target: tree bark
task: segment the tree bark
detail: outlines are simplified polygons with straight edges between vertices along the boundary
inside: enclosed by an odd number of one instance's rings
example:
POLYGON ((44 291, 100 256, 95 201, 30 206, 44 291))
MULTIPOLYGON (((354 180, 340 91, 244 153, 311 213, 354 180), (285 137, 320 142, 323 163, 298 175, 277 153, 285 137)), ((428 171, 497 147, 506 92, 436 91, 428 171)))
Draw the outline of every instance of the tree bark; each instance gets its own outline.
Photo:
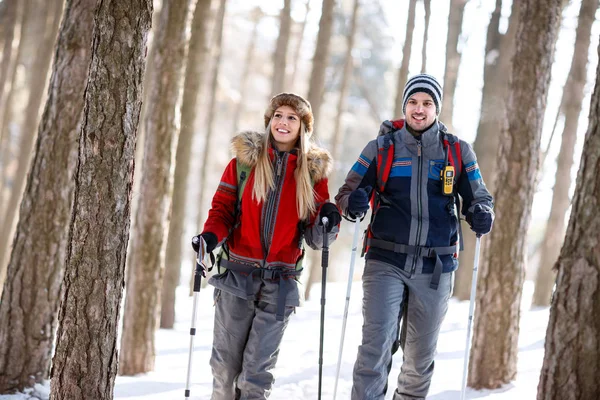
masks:
POLYGON ((121 342, 121 351, 119 361, 119 374, 132 375, 153 370, 155 356, 154 335, 160 321, 160 293, 166 245, 165 231, 168 227, 168 214, 170 209, 172 184, 171 164, 179 130, 179 123, 176 119, 177 108, 180 104, 183 73, 185 58, 187 16, 191 0, 164 1, 155 39, 156 49, 153 60, 155 79, 151 84, 145 122, 145 146, 142 166, 141 191, 134 224, 130 269, 128 275, 121 342))
POLYGON ((36 14, 37 18, 31 18, 32 22, 42 22, 41 31, 37 31, 36 27, 32 27, 31 34, 41 36, 31 36, 22 39, 30 41, 29 46, 25 49, 35 54, 28 76, 29 95, 22 124, 20 130, 20 139, 18 165, 14 176, 9 199, 3 217, 3 223, 0 229, 0 282, 4 282, 5 258, 10 252, 10 239, 13 231, 14 221, 22 195, 27 175, 30 158, 38 124, 38 119, 40 108, 44 94, 55 41, 62 12, 63 0, 46 1, 44 5, 38 4, 31 4, 36 8, 40 6, 41 10, 31 11, 36 14))
POLYGON ((422 56, 421 73, 427 73, 427 51, 428 35, 428 31, 430 23, 431 11, 431 0, 423 0, 424 10, 425 14, 424 19, 424 31, 422 49, 422 56))
MULTIPOLYGON (((154 80, 154 70, 152 61, 155 57, 155 45, 154 41, 155 31, 160 19, 162 4, 162 0, 153 0, 153 9, 151 25, 151 29, 149 30, 147 42, 148 52, 146 56, 146 65, 143 78, 142 105, 139 120, 144 122, 146 118, 146 111, 151 84, 154 80)), ((145 142, 144 138, 145 136, 143 123, 140 123, 136 137, 135 165, 141 166, 143 162, 145 142)), ((138 173, 134 174, 133 191, 130 215, 136 215, 141 191, 140 191, 142 174, 138 173)), ((131 268, 131 256, 126 259, 125 275, 126 282, 128 281, 131 268)), ((133 237, 129 239, 127 254, 131 254, 131 250, 134 245, 133 237)))
POLYGON ((325 75, 327 66, 329 61, 330 45, 333 27, 333 12, 335 4, 335 0, 323 0, 322 5, 322 11, 320 19, 315 51, 312 62, 312 70, 309 85, 307 100, 311 103, 314 119, 318 125, 320 108, 322 104, 325 84, 325 75))
POLYGON ((404 87, 406 84, 408 77, 409 68, 414 28, 415 24, 415 16, 416 0, 410 0, 409 5, 405 38, 403 48, 401 65, 398 72, 397 87, 394 112, 394 118, 398 118, 403 115, 403 106, 402 104, 404 87))
POLYGON ((485 388, 494 389, 516 378, 520 308, 526 251, 526 236, 529 224, 537 171, 541 134, 555 46, 561 19, 562 0, 525 0, 519 3, 520 17, 507 106, 507 115, 511 117, 504 125, 501 136, 497 167, 498 171, 495 194, 496 223, 486 242, 486 250, 481 269, 481 279, 476 304, 476 314, 469 372, 469 386, 478 389, 485 388))
POLYGON ((255 7, 251 13, 251 17, 253 24, 253 28, 249 40, 244 60, 244 63, 242 75, 240 79, 240 89, 239 98, 237 103, 235 112, 233 114, 233 127, 232 132, 237 133, 239 129, 239 124, 245 109, 245 105, 248 83, 248 79, 253 66, 253 58, 255 51, 256 43, 258 35, 258 30, 259 24, 264 15, 260 7, 255 7))
POLYGON ((182 257, 182 236, 184 232, 184 221, 186 214, 187 184, 190 166, 192 142, 195 130, 198 95, 201 91, 203 72, 206 66, 208 50, 207 39, 207 28, 210 11, 211 0, 200 0, 196 3, 191 30, 191 35, 187 57, 182 106, 181 108, 182 122, 177 148, 171 216, 166 251, 165 272, 162 285, 161 298, 161 312, 160 327, 172 329, 175 321, 175 292, 179 283, 182 257))
POLYGON ((89 28, 93 23, 97 0, 74 1, 68 0, 58 39, 46 106, 40 122, 35 150, 26 187, 21 204, 20 215, 7 272, 7 279, 0 303, 0 320, 7 321, 0 325, 0 372, 0 393, 25 389, 48 378, 60 296, 60 288, 63 276, 74 185, 73 176, 77 159, 77 135, 83 107, 83 97, 91 56, 92 33, 89 28))
POLYGON ((279 35, 276 44, 275 50, 273 54, 273 72, 271 93, 274 95, 286 90, 285 78, 286 76, 287 52, 289 41, 292 21, 291 16, 291 0, 284 0, 284 5, 280 12, 279 35))
POLYGON ((92 57, 86 90, 75 186, 74 202, 70 225, 65 275, 63 281, 64 297, 60 307, 56 349, 51 376, 51 400, 112 400, 117 367, 117 327, 124 282, 124 271, 129 228, 136 134, 140 114, 147 33, 151 24, 152 0, 121 0, 117 1, 99 1, 94 20, 92 57))
POLYGON ((574 52, 570 71, 564 89, 560 109, 564 114, 565 120, 560 151, 558 156, 551 210, 541 247, 541 258, 536 277, 535 288, 532 301, 533 306, 541 306, 546 307, 550 305, 551 296, 556 277, 552 268, 558 257, 564 236, 565 225, 564 221, 565 215, 570 205, 569 190, 571 183, 571 171, 577 134, 579 116, 581 112, 587 75, 587 67, 592 25, 595 19, 595 14, 599 4, 599 0, 583 0, 579 13, 574 52))
POLYGON ((600 105, 600 65, 598 65, 595 87, 591 102, 589 117, 589 126, 586 134, 571 214, 564 243, 558 260, 555 266, 558 273, 545 342, 545 354, 538 387, 537 400, 562 399, 566 400, 593 399, 600 398, 600 315, 600 248, 598 244, 598 233, 600 229, 600 216, 597 211, 600 207, 600 176, 597 171, 600 164, 600 130, 599 125, 600 105))
MULTIPOLYGON (((519 15, 517 2, 512 3, 510 19, 507 32, 503 35, 498 32, 501 13, 501 0, 496 0, 496 6, 488 26, 484 70, 484 83, 481 104, 481 111, 477 134, 473 147, 478 158, 478 164, 482 175, 490 192, 494 193, 496 170, 496 159, 499 142, 499 133, 502 129, 502 124, 505 118, 508 78, 511 72, 511 64, 519 15)), ((466 224, 463 224, 463 239, 464 249, 460 256, 460 266, 455 275, 455 283, 453 295, 459 300, 468 300, 470 296, 475 244, 475 235, 466 224)), ((482 246, 480 260, 485 256, 485 246, 482 246)))
MULTIPOLYGON (((439 119, 447 126, 450 132, 454 132, 453 121, 453 105, 456 86, 461 58, 461 54, 458 50, 458 43, 462 28, 464 11, 467 0, 451 0, 448 21, 448 29, 446 47, 446 59, 444 77, 444 84, 443 88, 444 92, 441 111, 439 119)), ((488 39, 492 40, 491 36, 495 35, 498 36, 498 23, 500 15, 500 11, 499 6, 500 0, 496 4, 497 8, 492 15, 492 19, 490 23, 490 28, 492 32, 488 34, 488 39)))

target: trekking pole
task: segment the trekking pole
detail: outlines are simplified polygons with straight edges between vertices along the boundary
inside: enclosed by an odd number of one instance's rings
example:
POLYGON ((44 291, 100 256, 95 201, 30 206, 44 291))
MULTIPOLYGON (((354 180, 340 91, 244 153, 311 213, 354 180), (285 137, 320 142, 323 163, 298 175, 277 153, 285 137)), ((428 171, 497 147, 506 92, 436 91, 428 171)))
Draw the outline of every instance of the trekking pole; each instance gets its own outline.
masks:
POLYGON ((336 400, 337 389, 341 365, 342 357, 346 326, 347 321, 353 277, 358 243, 360 227, 360 217, 355 222, 354 234, 353 238, 349 271, 345 306, 343 318, 341 337, 336 370, 333 399, 336 400))
POLYGON ((192 360, 195 334, 196 332, 196 318, 198 297, 201 286, 201 278, 206 276, 205 258, 206 256, 206 244, 204 240, 197 236, 193 238, 193 242, 199 244, 199 249, 196 261, 196 265, 194 273, 193 299, 192 322, 191 322, 189 351, 188 360, 187 376, 185 390, 185 399, 190 399, 190 385, 192 365, 192 360))
POLYGON ((477 277, 480 251, 481 235, 477 233, 476 238, 476 243, 472 279, 470 299, 469 314, 466 342, 464 357, 464 362, 461 395, 460 399, 463 400, 465 399, 468 363, 471 341, 471 330, 473 318, 477 284, 477 277))
POLYGON ((322 261, 322 274, 321 297, 320 335, 319 362, 318 394, 318 400, 321 400, 322 378, 323 356, 324 332, 325 303, 326 301, 325 296, 329 250, 329 243, 327 229, 328 222, 329 222, 327 217, 322 217, 323 231, 322 261))

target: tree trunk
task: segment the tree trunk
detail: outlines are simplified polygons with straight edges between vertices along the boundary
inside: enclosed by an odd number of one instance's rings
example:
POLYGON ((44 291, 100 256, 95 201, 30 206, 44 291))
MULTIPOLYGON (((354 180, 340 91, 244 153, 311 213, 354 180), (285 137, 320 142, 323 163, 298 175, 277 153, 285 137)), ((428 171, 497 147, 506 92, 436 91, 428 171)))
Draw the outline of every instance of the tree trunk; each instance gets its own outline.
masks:
POLYGON ((560 108, 565 116, 565 120, 561 146, 557 162, 557 167, 550 215, 541 246, 541 255, 532 302, 534 306, 549 306, 553 287, 555 282, 555 274, 551 269, 558 257, 564 236, 565 225, 564 221, 565 215, 570 205, 569 190, 571 183, 571 171, 578 127, 578 122, 582 106, 587 75, 587 67, 592 25, 595 19, 594 17, 599 4, 599 0, 583 0, 580 9, 575 45, 571 67, 564 90, 560 108))
MULTIPOLYGON (((456 86, 461 58, 461 54, 458 50, 458 41, 461 33, 463 21, 464 11, 467 0, 451 0, 448 21, 448 29, 446 47, 446 59, 444 77, 444 93, 441 112, 439 118, 448 128, 449 132, 454 132, 453 121, 453 105, 456 86)), ((490 35, 494 35, 498 36, 498 23, 500 15, 500 11, 499 6, 500 0, 497 0, 497 8, 492 15, 492 20, 490 24, 491 33, 488 33, 488 39, 491 39, 490 35)))
POLYGON ((600 207, 600 176, 597 171, 600 160, 600 132, 598 116, 600 115, 600 64, 597 69, 596 83, 591 102, 589 117, 589 126, 586 134, 571 214, 564 243, 556 265, 557 272, 556 289, 553 297, 545 343, 545 354, 538 389, 537 400, 565 399, 563 400, 600 399, 600 339, 600 249, 598 245, 598 233, 600 229, 600 216, 597 212, 600 207))
POLYGON ((416 0, 410 0, 409 3, 408 15, 406 29, 405 39, 403 47, 401 67, 398 72, 397 89, 394 112, 394 118, 398 118, 403 115, 402 104, 404 87, 407 81, 410 61, 414 27, 415 25, 415 16, 416 0))
POLYGON ((170 209, 172 184, 171 163, 177 143, 179 125, 176 116, 181 97, 181 88, 185 59, 187 16, 191 0, 173 0, 164 2, 155 38, 154 73, 157 78, 151 84, 145 122, 145 146, 142 167, 141 190, 133 232, 133 242, 125 303, 119 363, 119 374, 128 376, 151 371, 154 367, 154 334, 159 325, 160 293, 166 245, 165 231, 168 227, 168 214, 170 209))
MULTIPOLYGON (((333 149, 333 159, 338 161, 341 150, 341 118, 345 108, 347 94, 353 69, 353 65, 352 52, 354 45, 360 1, 354 0, 353 5, 353 9, 349 29, 349 33, 347 36, 347 45, 344 62, 343 72, 341 80, 337 109, 337 113, 334 124, 334 132, 331 144, 331 149, 333 149)), ((306 271, 308 275, 307 282, 305 289, 305 298, 309 299, 312 288, 314 283, 318 282, 321 276, 320 267, 320 252, 314 251, 308 251, 310 262, 306 271)))
POLYGON ((68 0, 57 43, 53 69, 48 92, 48 99, 40 124, 29 176, 21 204, 20 215, 8 269, 7 278, 0 305, 0 320, 7 322, 0 324, 0 342, 4 344, 0 349, 0 393, 23 389, 48 378, 52 349, 57 322, 56 317, 64 268, 74 185, 73 176, 77 159, 77 141, 79 124, 83 107, 83 98, 91 56, 92 31, 88 28, 93 25, 96 0, 75 1, 68 0))
MULTIPOLYGON (((20 141, 18 163, 13 180, 9 199, 3 217, 3 223, 0 229, 0 271, 0 282, 4 282, 4 259, 10 252, 10 240, 15 217, 21 198, 28 170, 30 156, 37 131, 39 111, 44 94, 55 41, 62 12, 63 0, 53 0, 47 2, 46 6, 38 5, 44 11, 36 10, 36 14, 42 19, 41 32, 36 32, 40 36, 26 38, 32 42, 35 38, 35 46, 27 49, 34 53, 35 57, 29 73, 29 94, 24 116, 20 131, 20 141)), ((34 17, 31 21, 41 21, 34 17)))
POLYGON ((293 65, 292 71, 289 78, 289 80, 293 85, 296 81, 297 71, 300 58, 300 53, 303 42, 307 21, 308 15, 310 11, 310 0, 305 0, 305 13, 303 21, 301 25, 300 31, 298 34, 298 40, 297 40, 292 61, 293 65))
MULTIPOLYGON (((17 2, 14 16, 10 8, 6 10, 6 18, 14 17, 13 37, 10 41, 10 47, 3 46, 2 70, 6 67, 6 74, 0 82, 0 216, 3 216, 5 211, 5 194, 10 194, 6 184, 8 174, 7 170, 11 161, 11 139, 8 127, 9 125, 9 119, 12 114, 12 105, 13 87, 15 86, 18 61, 21 57, 22 49, 26 41, 20 40, 24 31, 24 27, 29 15, 25 12, 28 7, 28 0, 17 2)), ((2 290, 2 267, 0 264, 0 293, 2 290)), ((0 237, 0 247, 3 241, 0 237)))
POLYGON ((86 91, 76 176, 73 212, 71 217, 65 275, 63 285, 65 295, 60 307, 56 349, 51 376, 51 400, 112 400, 117 369, 117 326, 123 289, 126 252, 129 235, 130 209, 136 135, 142 99, 142 82, 145 62, 147 33, 151 22, 152 0, 99 1, 95 15, 91 63, 86 91))
POLYGON ((276 43, 276 47, 273 56, 273 72, 271 93, 274 95, 286 90, 285 79, 286 75, 287 53, 292 23, 291 14, 291 0, 284 0, 284 5, 280 12, 279 35, 276 43))
POLYGON ((201 174, 199 183, 200 187, 199 200, 198 202, 199 206, 197 220, 198 231, 201 231, 204 219, 205 209, 204 194, 207 189, 207 178, 210 161, 210 144, 214 129, 214 119, 216 111, 219 72, 222 56, 222 43, 224 22, 226 11, 226 0, 220 0, 214 27, 215 31, 213 47, 214 55, 213 53, 214 62, 212 67, 210 85, 210 98, 208 112, 207 125, 202 160, 201 174))
POLYGON ((427 73, 427 53, 428 31, 430 22, 431 12, 431 0, 423 0, 425 14, 424 21, 424 32, 422 48, 422 58, 421 73, 427 73))
POLYGON ((555 46, 561 19, 562 0, 525 0, 520 5, 520 18, 507 105, 507 115, 511 117, 504 125, 501 136, 497 167, 498 171, 495 195, 496 223, 486 242, 486 253, 482 264, 470 364, 469 386, 478 389, 485 388, 494 389, 516 378, 520 308, 526 251, 526 236, 529 224, 538 164, 541 134, 555 46))
POLYGON ((325 83, 325 75, 327 66, 329 61, 330 45, 333 27, 333 12, 335 4, 335 0, 323 0, 322 5, 322 11, 320 19, 315 52, 312 61, 312 70, 310 78, 307 98, 311 105, 315 122, 319 123, 319 114, 323 98, 325 83))
POLYGON ((233 120, 233 126, 232 133, 238 132, 239 128, 239 124, 245 109, 245 102, 249 77, 252 67, 258 33, 258 26, 264 15, 260 7, 255 7, 251 13, 251 17, 253 24, 253 28, 249 40, 244 60, 244 63, 242 75, 240 79, 240 87, 239 98, 236 107, 236 109, 232 116, 233 120))
POLYGON ((197 109, 197 101, 201 88, 203 72, 205 68, 208 51, 207 40, 207 29, 211 0, 199 0, 195 8, 191 30, 191 36, 187 58, 181 113, 182 117, 181 130, 177 146, 173 196, 171 208, 171 218, 166 250, 166 262, 161 294, 161 314, 160 327, 172 329, 175 321, 175 292, 179 283, 182 257, 182 237, 184 233, 184 221, 186 213, 187 184, 190 166, 191 152, 197 109))
POLYGON ((15 37, 14 33, 17 27, 17 10, 19 3, 17 0, 5 0, 0 3, 0 43, 2 46, 2 56, 0 66, 0 110, 3 109, 4 88, 7 80, 12 53, 13 44, 15 37))
MULTIPOLYGON (((499 139, 505 114, 508 80, 514 48, 519 12, 516 1, 512 3, 507 33, 502 36, 498 31, 501 12, 501 0, 496 0, 496 7, 493 13, 488 27, 484 70, 484 83, 481 104, 481 111, 476 140, 473 147, 478 158, 478 164, 489 191, 494 194, 496 168, 496 161, 499 139)), ((475 235, 469 228, 467 224, 463 224, 463 239, 464 249, 460 256, 460 265, 455 275, 455 283, 453 295, 459 300, 468 300, 470 296, 475 244, 475 235)), ((480 260, 485 256, 485 247, 482 245, 480 260)))

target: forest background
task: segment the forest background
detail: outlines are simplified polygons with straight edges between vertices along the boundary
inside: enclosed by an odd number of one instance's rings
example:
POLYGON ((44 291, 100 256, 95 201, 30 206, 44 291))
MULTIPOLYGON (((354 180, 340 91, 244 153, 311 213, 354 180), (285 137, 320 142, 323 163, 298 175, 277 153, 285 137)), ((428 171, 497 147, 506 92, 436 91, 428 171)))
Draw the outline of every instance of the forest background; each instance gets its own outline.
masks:
MULTIPOLYGON (((515 380, 524 283, 533 284, 531 306, 551 309, 538 398, 597 395, 600 388, 594 380, 600 366, 583 361, 600 353, 598 334, 599 295, 598 218, 598 177, 592 171, 598 156, 597 98, 592 95, 598 80, 598 1, 411 0, 407 1, 262 1, 258 3, 235 0, 124 0, 118 3, 89 0, 0 0, 0 28, 0 262, 0 394, 23 390, 50 378, 52 364, 52 398, 75 398, 86 381, 97 398, 112 398, 116 373, 127 376, 150 372, 155 368, 156 328, 172 329, 184 317, 177 315, 182 289, 188 287, 192 260, 188 238, 200 231, 208 206, 230 154, 228 144, 235 131, 264 128, 263 113, 271 95, 289 90, 308 97, 316 116, 315 140, 332 151, 336 162, 329 189, 333 196, 364 145, 375 136, 381 120, 400 117, 398 94, 408 76, 425 70, 445 83, 441 120, 459 137, 473 143, 483 175, 496 200, 497 219, 493 233, 484 239, 469 375, 469 387, 495 389, 515 380)), ((346 280, 353 226, 345 224, 331 252, 330 282, 346 280)), ((453 294, 458 301, 468 300, 475 238, 465 229, 465 247, 453 294)), ((304 281, 308 300, 320 277, 320 252, 308 252, 304 281)), ((360 280, 360 261, 352 279, 360 280)))

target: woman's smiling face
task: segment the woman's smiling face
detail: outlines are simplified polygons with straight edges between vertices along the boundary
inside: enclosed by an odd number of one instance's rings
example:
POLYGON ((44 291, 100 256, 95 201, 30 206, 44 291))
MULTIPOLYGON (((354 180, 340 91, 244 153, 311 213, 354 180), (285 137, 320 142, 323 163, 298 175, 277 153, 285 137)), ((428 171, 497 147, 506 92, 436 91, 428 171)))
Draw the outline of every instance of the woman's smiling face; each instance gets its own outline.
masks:
POLYGON ((279 151, 289 151, 293 149, 299 136, 301 124, 300 118, 293 108, 284 104, 276 109, 271 120, 270 126, 271 132, 275 145, 279 151))

